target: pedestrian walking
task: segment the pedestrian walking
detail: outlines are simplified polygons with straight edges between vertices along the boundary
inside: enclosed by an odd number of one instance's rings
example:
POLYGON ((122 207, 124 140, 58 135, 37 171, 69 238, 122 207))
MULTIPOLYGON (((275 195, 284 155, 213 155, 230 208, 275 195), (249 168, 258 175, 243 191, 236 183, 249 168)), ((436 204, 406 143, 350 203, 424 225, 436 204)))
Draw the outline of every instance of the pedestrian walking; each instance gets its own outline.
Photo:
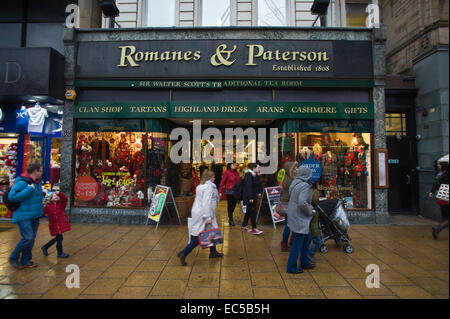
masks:
MULTIPOLYGON (((449 184, 448 167, 448 162, 444 161, 436 161, 435 164, 436 174, 431 191, 430 190, 429 197, 432 198, 435 196, 435 192, 437 192, 442 184, 449 184)), ((432 235, 435 240, 437 240, 438 236, 441 231, 449 226, 449 202, 444 201, 442 200, 436 199, 437 204, 440 206, 442 220, 438 227, 432 227, 432 235)))
MULTIPOLYGON (((199 233, 203 231, 208 227, 214 228, 218 228, 216 217, 216 207, 220 200, 219 194, 216 185, 214 184, 215 176, 214 172, 210 170, 205 170, 201 177, 200 184, 196 189, 196 193, 194 203, 191 212, 191 216, 188 220, 188 227, 190 240, 186 247, 181 251, 177 255, 182 265, 186 265, 185 259, 193 249, 199 245, 199 233)), ((209 258, 214 258, 223 257, 222 253, 217 252, 215 244, 214 246, 210 247, 210 253, 209 258)))
MULTIPOLYGON (((309 246, 308 258, 312 263, 316 263, 315 254, 319 249, 322 243, 321 233, 319 227, 319 213, 314 209, 312 218, 310 224, 310 236, 311 238, 309 246)), ((313 207, 316 207, 319 201, 320 193, 313 185, 314 189, 312 191, 312 199, 311 203, 313 207)))
POLYGON ((56 243, 57 253, 57 258, 66 258, 70 256, 63 252, 63 248, 62 244, 63 240, 63 233, 71 230, 69 219, 65 213, 65 210, 68 200, 67 196, 61 192, 56 192, 52 194, 51 200, 44 208, 44 216, 48 216, 49 220, 49 229, 51 236, 55 236, 50 241, 40 248, 45 256, 48 256, 48 250, 52 245, 56 243))
POLYGON ((40 181, 43 172, 41 163, 32 163, 27 166, 27 171, 17 178, 8 195, 9 202, 20 202, 20 207, 13 212, 12 223, 17 224, 22 238, 10 256, 9 261, 12 266, 17 269, 38 267, 32 260, 32 252, 39 225, 39 219, 43 214, 43 193, 40 185, 40 181))
POLYGON ((258 175, 260 171, 260 166, 255 163, 250 163, 247 170, 245 171, 245 175, 243 183, 243 203, 246 207, 246 211, 244 219, 241 230, 244 231, 249 232, 255 235, 259 235, 263 232, 257 229, 256 220, 256 210, 257 200, 261 197, 263 192, 262 187, 261 181, 258 175), (252 226, 251 230, 247 227, 249 219, 251 220, 252 226))
POLYGON ((227 165, 227 169, 223 175, 220 184, 219 189, 221 194, 225 194, 227 199, 227 206, 229 222, 230 226, 234 226, 235 225, 233 217, 233 214, 237 203, 237 199, 233 196, 233 189, 236 183, 241 181, 238 171, 237 172, 235 163, 231 163, 227 165))
POLYGON ((286 219, 281 244, 281 251, 289 251, 288 242, 291 232, 287 222, 287 209, 289 201, 289 187, 296 177, 298 166, 298 162, 294 161, 292 162, 287 162, 285 165, 285 176, 281 184, 282 189, 280 197, 280 201, 277 205, 276 211, 281 215, 284 215, 286 219))
POLYGON ((312 194, 311 192, 312 186, 309 180, 312 176, 312 172, 307 166, 300 166, 297 172, 296 178, 292 183, 290 187, 290 198, 287 211, 288 217, 288 225, 293 234, 293 241, 287 265, 287 273, 302 273, 304 269, 311 269, 315 267, 308 259, 308 248, 310 241, 310 223, 314 210, 311 204, 312 198, 312 194), (298 262, 299 254, 301 267, 298 267, 298 262))

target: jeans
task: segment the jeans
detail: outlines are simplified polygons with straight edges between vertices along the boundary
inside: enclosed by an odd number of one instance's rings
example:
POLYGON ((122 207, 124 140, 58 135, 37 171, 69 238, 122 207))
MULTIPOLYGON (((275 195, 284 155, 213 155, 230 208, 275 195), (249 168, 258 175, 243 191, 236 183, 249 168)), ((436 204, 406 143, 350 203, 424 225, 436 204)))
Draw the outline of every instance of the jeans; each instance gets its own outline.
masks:
POLYGON ((227 199, 228 217, 230 221, 233 220, 233 213, 235 209, 237 203, 237 199, 232 195, 226 195, 227 199))
POLYGON ((313 238, 311 238, 310 243, 312 243, 310 248, 308 256, 313 257, 314 257, 315 254, 319 249, 322 243, 322 240, 320 235, 317 236, 313 238))
POLYGON ((43 247, 46 249, 50 248, 56 241, 56 246, 58 255, 64 254, 63 253, 63 245, 62 247, 63 235, 61 234, 59 235, 57 235, 46 244, 43 247))
POLYGON ((37 233, 39 225, 39 218, 34 219, 29 219, 23 220, 18 223, 19 230, 22 237, 15 249, 10 256, 9 259, 19 261, 20 255, 21 253, 21 257, 20 264, 29 264, 32 258, 32 251, 37 233))
POLYGON ((294 273, 298 272, 298 264, 297 264, 299 256, 300 255, 301 268, 306 267, 313 266, 307 259, 309 248, 308 248, 310 241, 310 234, 301 234, 293 232, 293 243, 291 248, 287 266, 287 272, 294 273))
MULTIPOLYGON (((198 236, 192 236, 191 234, 191 240, 189 244, 181 251, 181 254, 186 257, 191 251, 199 245, 198 236)), ((216 246, 212 246, 211 248, 210 246, 210 252, 212 252, 216 251, 216 246)))
POLYGON ((256 208, 256 200, 252 203, 248 203, 247 206, 247 211, 244 217, 242 227, 247 227, 248 223, 248 220, 251 219, 251 222, 254 229, 256 229, 256 213, 257 215, 256 208))
POLYGON ((287 245, 289 238, 289 236, 291 232, 289 227, 288 224, 288 220, 286 215, 285 225, 284 230, 282 236, 282 243, 286 243, 287 245))

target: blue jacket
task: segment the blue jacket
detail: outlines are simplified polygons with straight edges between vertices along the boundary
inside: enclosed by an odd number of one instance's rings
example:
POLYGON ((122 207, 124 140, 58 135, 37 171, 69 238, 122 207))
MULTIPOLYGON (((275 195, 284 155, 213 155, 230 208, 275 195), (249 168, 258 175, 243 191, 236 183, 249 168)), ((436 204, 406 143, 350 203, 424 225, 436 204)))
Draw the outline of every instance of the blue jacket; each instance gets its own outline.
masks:
POLYGON ((16 178, 14 186, 11 189, 8 195, 9 200, 12 202, 21 202, 19 209, 13 212, 12 223, 16 224, 17 223, 25 219, 29 219, 40 218, 43 214, 43 196, 42 189, 39 183, 33 182, 29 177, 21 176, 16 178), (31 180, 35 186, 33 189, 29 184, 31 180))

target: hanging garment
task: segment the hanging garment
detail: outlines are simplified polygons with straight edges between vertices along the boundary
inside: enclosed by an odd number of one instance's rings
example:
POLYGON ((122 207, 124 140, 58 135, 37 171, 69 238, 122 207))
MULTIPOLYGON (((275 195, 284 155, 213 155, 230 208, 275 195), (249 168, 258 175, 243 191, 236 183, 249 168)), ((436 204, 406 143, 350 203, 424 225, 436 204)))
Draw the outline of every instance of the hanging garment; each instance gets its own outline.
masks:
POLYGON ((337 158, 336 154, 327 152, 328 153, 323 154, 322 158, 321 159, 321 164, 323 169, 322 171, 322 175, 327 176, 336 176, 337 174, 337 158))
POLYGON ((93 158, 105 161, 107 159, 109 159, 110 155, 110 144, 106 141, 102 139, 101 140, 95 139, 91 144, 92 149, 93 153, 93 158))
POLYGON ((24 107, 22 107, 21 110, 17 111, 16 120, 16 132, 19 133, 27 134, 28 133, 29 117, 27 111, 28 110, 24 107))
POLYGON ((30 133, 34 132, 35 133, 42 133, 45 121, 45 119, 49 117, 47 110, 43 108, 38 105, 35 105, 37 106, 27 109, 27 114, 29 117, 28 132, 30 133))

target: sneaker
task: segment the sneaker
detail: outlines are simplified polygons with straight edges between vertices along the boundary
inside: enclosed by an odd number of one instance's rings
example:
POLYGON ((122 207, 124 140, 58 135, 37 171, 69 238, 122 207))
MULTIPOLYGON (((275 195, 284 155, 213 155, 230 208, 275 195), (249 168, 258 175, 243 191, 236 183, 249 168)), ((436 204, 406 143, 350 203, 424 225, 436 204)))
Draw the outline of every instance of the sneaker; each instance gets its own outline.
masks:
POLYGON ((26 264, 22 264, 23 268, 35 268, 39 265, 37 264, 32 261, 30 261, 30 262, 26 264))
POLYGON ((315 267, 315 265, 313 264, 308 265, 302 266, 303 269, 314 269, 315 267))
POLYGON ((247 227, 243 227, 240 229, 244 232, 251 232, 251 230, 247 227))
POLYGON ((57 257, 60 258, 65 258, 69 257, 69 255, 65 253, 61 253, 63 254, 58 254, 57 257))
POLYGON ((41 249, 44 255, 47 256, 48 256, 48 252, 46 247, 44 246, 42 246, 41 249))
POLYGON ((23 265, 22 265, 17 261, 19 260, 11 260, 10 258, 9 263, 10 263, 13 268, 14 266, 14 268, 19 270, 24 268, 23 265))
POLYGON ((251 233, 255 235, 259 235, 263 233, 263 231, 261 231, 255 228, 254 227, 251 231, 251 233))
POLYGON ((229 225, 231 226, 235 226, 235 224, 233 220, 229 220, 229 225))

